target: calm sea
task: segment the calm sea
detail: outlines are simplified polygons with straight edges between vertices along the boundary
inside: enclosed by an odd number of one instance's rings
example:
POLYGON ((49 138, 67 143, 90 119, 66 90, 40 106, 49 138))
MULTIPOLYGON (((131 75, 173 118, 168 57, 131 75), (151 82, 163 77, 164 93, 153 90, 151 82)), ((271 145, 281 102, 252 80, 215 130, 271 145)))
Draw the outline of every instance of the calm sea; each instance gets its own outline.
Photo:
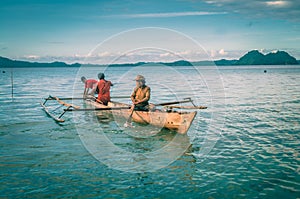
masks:
MULTIPOLYGON (((145 66, 132 68, 128 67, 100 68, 91 67, 73 68, 0 68, 0 175, 0 198, 169 198, 300 198, 300 67, 296 66, 206 67, 179 67, 145 66), (120 96, 129 96, 135 84, 133 80, 137 74, 143 74, 152 92, 151 102, 157 103, 181 100, 190 96, 197 105, 209 106, 207 110, 200 110, 187 134, 180 136, 167 130, 137 125, 133 128, 124 128, 121 122, 96 117, 94 112, 67 113, 64 115, 65 123, 59 124, 50 119, 41 108, 40 102, 49 95, 61 97, 82 97, 83 85, 80 81, 81 76, 97 79, 97 72, 105 72, 106 78, 115 83, 110 92, 114 100, 130 103, 129 98, 116 98, 120 96)), ((62 109, 52 102, 47 102, 54 114, 59 114, 62 109)), ((67 102, 85 107, 81 99, 67 102)))

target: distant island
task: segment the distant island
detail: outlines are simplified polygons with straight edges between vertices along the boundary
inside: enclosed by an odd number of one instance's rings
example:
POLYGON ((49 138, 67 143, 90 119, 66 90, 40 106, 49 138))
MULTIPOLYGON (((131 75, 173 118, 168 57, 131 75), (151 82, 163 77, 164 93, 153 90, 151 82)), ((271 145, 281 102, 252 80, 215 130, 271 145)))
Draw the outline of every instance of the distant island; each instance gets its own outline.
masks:
MULTIPOLYGON (((295 58, 284 51, 280 51, 269 53, 265 55, 261 53, 257 50, 252 50, 247 53, 238 60, 228 60, 224 59, 212 61, 204 61, 190 62, 185 60, 181 60, 173 62, 142 62, 134 63, 116 64, 112 64, 108 66, 115 67, 116 66, 120 67, 124 66, 131 67, 139 66, 147 64, 148 65, 156 65, 179 66, 208 66, 212 65, 223 66, 228 66, 251 65, 296 65, 300 64, 300 61, 295 59, 295 58)), ((83 64, 78 63, 72 64, 67 64, 63 62, 41 63, 37 62, 33 62, 13 60, 0 56, 0 68, 7 68, 14 67, 12 68, 31 67, 79 67, 83 64)), ((98 65, 90 64, 90 66, 106 66, 108 65, 98 65)))
POLYGON ((11 67, 16 68, 33 67, 79 67, 82 65, 78 63, 72 64, 67 64, 63 62, 57 62, 47 63, 33 62, 23 61, 13 60, 3 57, 0 56, 0 68, 4 68, 5 67, 9 68, 11 67))
POLYGON ((265 55, 264 55, 257 50, 255 50, 248 52, 248 53, 240 58, 235 64, 236 65, 292 65, 299 64, 299 62, 293 57, 286 52, 284 51, 278 51, 274 53, 269 53, 265 55))
POLYGON ((300 62, 286 52, 284 51, 280 51, 269 53, 265 55, 261 53, 257 50, 252 50, 247 53, 239 59, 237 60, 227 60, 225 59, 214 61, 216 65, 220 66, 237 65, 287 65, 298 65, 300 62))

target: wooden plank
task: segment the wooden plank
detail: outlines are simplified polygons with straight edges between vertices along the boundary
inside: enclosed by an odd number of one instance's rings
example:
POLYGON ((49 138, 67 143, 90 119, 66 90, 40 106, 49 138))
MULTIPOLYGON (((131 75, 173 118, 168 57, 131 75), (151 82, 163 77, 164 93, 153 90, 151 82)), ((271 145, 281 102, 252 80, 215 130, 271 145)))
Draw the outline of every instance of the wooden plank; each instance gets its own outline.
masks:
POLYGON ((171 108, 186 109, 207 109, 207 107, 205 106, 166 106, 167 108, 171 108))
POLYGON ((59 104, 63 105, 67 107, 75 107, 73 108, 78 109, 81 107, 79 106, 78 106, 71 104, 65 102, 61 100, 57 97, 51 97, 57 100, 59 104))

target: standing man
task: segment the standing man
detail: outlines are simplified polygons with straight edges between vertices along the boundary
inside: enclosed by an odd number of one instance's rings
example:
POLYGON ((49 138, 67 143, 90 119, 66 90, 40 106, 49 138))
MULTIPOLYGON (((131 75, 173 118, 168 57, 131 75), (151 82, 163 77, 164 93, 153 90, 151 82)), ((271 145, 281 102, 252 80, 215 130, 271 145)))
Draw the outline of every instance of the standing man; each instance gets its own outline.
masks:
POLYGON ((103 73, 99 73, 98 76, 99 79, 97 87, 98 92, 98 96, 97 101, 102 104, 107 105, 109 101, 110 103, 110 87, 114 85, 109 81, 105 80, 105 75, 103 73))
POLYGON ((141 111, 148 111, 149 109, 149 104, 150 96, 151 88, 144 84, 146 83, 144 76, 138 74, 135 80, 136 82, 136 87, 135 87, 133 92, 131 96, 131 100, 132 100, 134 106, 134 110, 141 111))
POLYGON ((83 96, 84 99, 87 95, 90 95, 94 96, 94 92, 95 93, 98 81, 94 79, 87 79, 83 76, 82 75, 81 80, 85 85, 83 96), (89 94, 89 89, 93 89, 92 90, 89 94))

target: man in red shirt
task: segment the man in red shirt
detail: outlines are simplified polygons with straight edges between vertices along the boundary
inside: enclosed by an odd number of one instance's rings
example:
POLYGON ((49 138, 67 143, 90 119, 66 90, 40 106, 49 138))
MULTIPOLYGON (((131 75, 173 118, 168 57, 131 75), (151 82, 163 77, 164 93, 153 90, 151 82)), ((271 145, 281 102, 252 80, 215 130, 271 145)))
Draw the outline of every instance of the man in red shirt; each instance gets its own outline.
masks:
POLYGON ((94 97, 94 93, 95 93, 98 81, 93 79, 87 79, 83 76, 82 78, 81 76, 81 80, 85 85, 83 96, 84 98, 87 95, 93 95, 94 97), (93 89, 92 90, 89 94, 89 89, 93 89))
POLYGON ((104 80, 105 76, 103 73, 99 73, 98 76, 99 79, 98 84, 98 96, 97 101, 102 104, 107 105, 109 101, 110 103, 110 87, 114 85, 111 82, 111 81, 104 80))

